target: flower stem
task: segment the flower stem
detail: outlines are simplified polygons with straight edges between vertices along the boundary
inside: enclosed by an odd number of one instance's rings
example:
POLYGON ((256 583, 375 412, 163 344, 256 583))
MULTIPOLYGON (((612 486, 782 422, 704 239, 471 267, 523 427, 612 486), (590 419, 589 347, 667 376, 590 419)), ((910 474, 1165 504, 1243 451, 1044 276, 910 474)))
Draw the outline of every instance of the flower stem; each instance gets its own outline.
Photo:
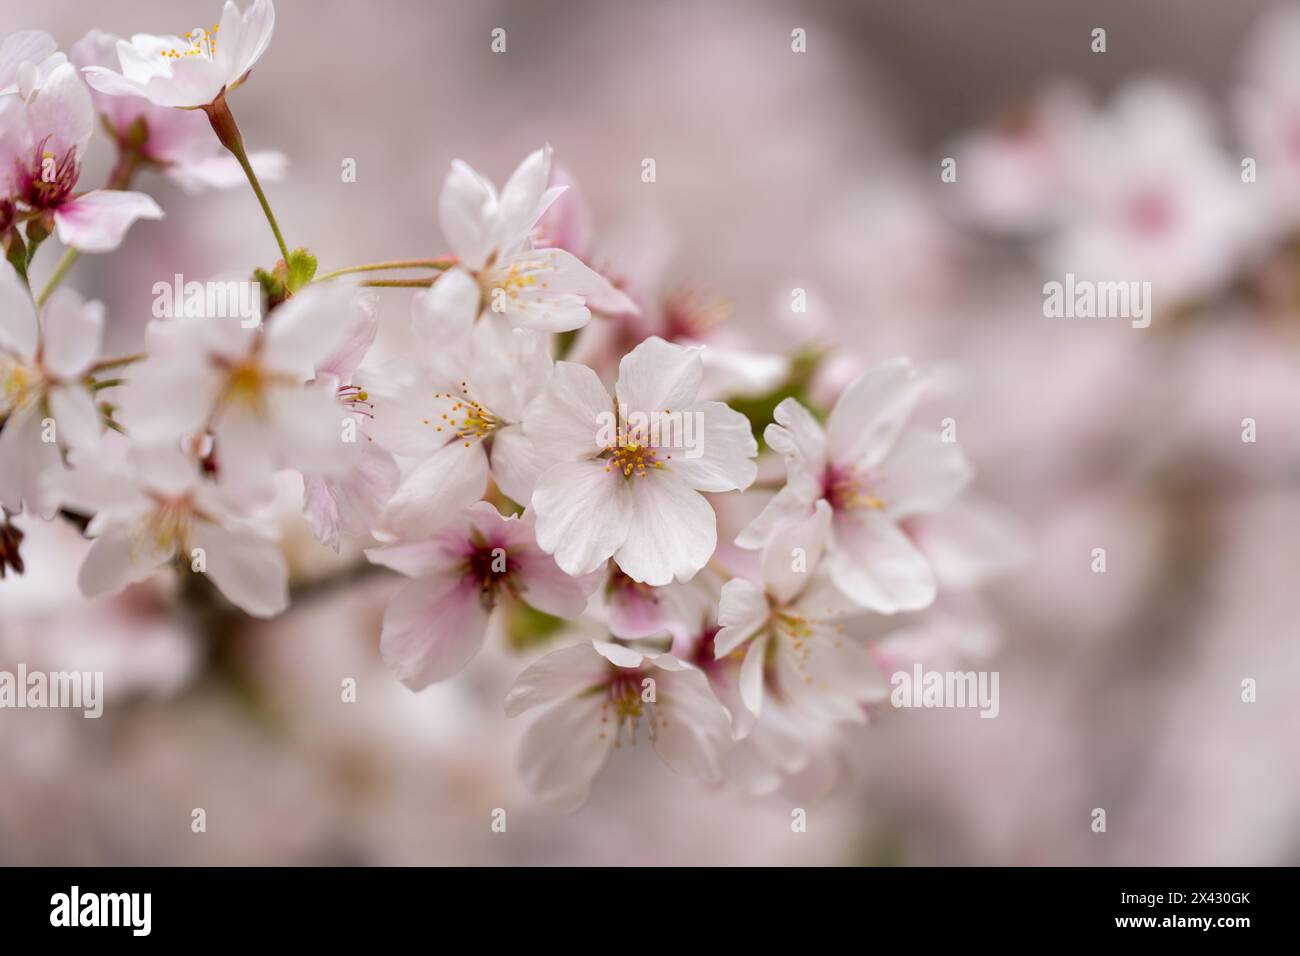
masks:
POLYGON ((38 308, 42 307, 60 282, 65 276, 77 259, 79 254, 75 248, 68 248, 37 298, 36 303, 38 308))
POLYGON ((234 155, 244 172, 260 204, 277 242, 283 260, 287 263, 289 259, 289 251, 271 208, 247 156, 239 129, 222 93, 216 100, 203 108, 220 142, 234 155))
POLYGON ((114 359, 101 361, 96 363, 90 367, 86 374, 93 375, 101 372, 122 367, 142 361, 147 358, 147 353, 139 353, 114 359))
POLYGON ((438 271, 444 271, 454 266, 457 260, 451 256, 442 258, 418 260, 405 260, 362 264, 339 269, 316 276, 313 281, 321 281, 352 274, 365 272, 404 269, 430 269, 438 271))
MULTIPOLYGON (((109 190, 123 190, 127 189, 144 159, 139 143, 131 142, 119 142, 118 158, 103 188, 109 190)), ((80 255, 77 249, 69 247, 65 252, 56 269, 40 293, 36 301, 38 308, 42 306, 65 276, 80 255)))
POLYGON ((388 288, 431 288, 438 276, 420 279, 411 279, 367 280, 360 283, 363 287, 388 288))

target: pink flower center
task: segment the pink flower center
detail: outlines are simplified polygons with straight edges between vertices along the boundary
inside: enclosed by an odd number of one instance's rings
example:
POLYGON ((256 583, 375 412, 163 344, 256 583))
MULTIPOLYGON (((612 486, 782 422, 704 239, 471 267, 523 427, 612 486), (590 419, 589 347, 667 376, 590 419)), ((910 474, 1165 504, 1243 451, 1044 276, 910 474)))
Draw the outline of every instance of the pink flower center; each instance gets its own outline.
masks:
POLYGON ((36 146, 30 165, 18 164, 18 197, 33 210, 46 210, 58 208, 70 197, 79 176, 75 147, 69 147, 61 158, 46 148, 49 140, 48 135, 36 146))
POLYGON ((832 466, 827 468, 822 480, 822 495, 836 512, 847 512, 865 510, 882 510, 885 503, 872 492, 867 474, 832 466))

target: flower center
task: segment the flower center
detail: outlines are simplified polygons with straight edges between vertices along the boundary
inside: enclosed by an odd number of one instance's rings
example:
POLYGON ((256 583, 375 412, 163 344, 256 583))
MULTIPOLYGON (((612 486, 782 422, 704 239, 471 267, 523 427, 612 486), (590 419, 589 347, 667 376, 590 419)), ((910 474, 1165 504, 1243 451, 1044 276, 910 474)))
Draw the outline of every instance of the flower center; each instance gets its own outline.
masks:
POLYGON ((605 471, 610 472, 617 470, 625 477, 646 477, 648 469, 664 468, 664 464, 657 459, 657 450, 647 445, 633 441, 628 443, 605 447, 609 456, 605 471))
POLYGON ((605 739, 608 732, 607 726, 612 717, 614 725, 615 747, 621 747, 625 739, 631 746, 636 746, 641 720, 645 718, 649 740, 655 742, 659 729, 667 723, 660 719, 655 701, 645 701, 640 672, 620 671, 611 677, 604 690, 605 698, 601 707, 601 739, 605 739))
POLYGON ((130 552, 133 558, 144 562, 165 554, 189 554, 188 544, 194 516, 193 501, 189 495, 180 497, 155 496, 155 507, 136 530, 130 542, 130 552))
POLYGON ((479 590, 481 604, 489 611, 494 607, 497 595, 502 588, 508 586, 509 571, 511 567, 509 554, 505 548, 491 546, 489 542, 480 538, 476 533, 472 549, 464 559, 464 576, 462 580, 473 583, 479 590))
POLYGON ((823 478, 823 495, 835 511, 881 510, 884 508, 884 502, 873 493, 866 475, 851 471, 828 469, 823 478))
POLYGON ((491 259, 477 275, 484 309, 501 310, 496 301, 501 294, 513 304, 518 305, 522 291, 533 289, 547 290, 550 284, 538 278, 536 271, 553 267, 557 256, 549 250, 543 249, 513 257, 504 268, 491 259))
POLYGON ((260 364, 253 357, 240 361, 230 366, 226 384, 225 397, 228 402, 244 406, 258 412, 264 409, 264 392, 268 382, 268 378, 260 364))
POLYGON ((663 322, 662 337, 669 341, 690 341, 702 339, 728 320, 732 310, 730 304, 722 299, 708 297, 693 289, 683 288, 670 293, 665 299, 662 306, 663 322))
POLYGON ((68 199, 79 177, 79 170, 75 147, 69 146, 61 158, 47 147, 50 136, 46 136, 35 148, 30 163, 25 166, 18 161, 18 195, 31 209, 40 210, 56 208, 68 199))
POLYGON ((439 420, 423 419, 423 425, 434 424, 437 432, 442 432, 446 429, 451 430, 453 439, 462 440, 466 448, 474 441, 486 439, 500 423, 499 419, 482 404, 470 396, 467 382, 461 381, 460 386, 461 395, 438 392, 434 395, 435 400, 452 402, 447 412, 440 414, 439 420))
POLYGON ((37 400, 41 392, 42 375, 39 371, 15 360, 0 357, 0 415, 7 415, 24 407, 37 400))
MULTIPOLYGON (((799 614, 788 608, 776 608, 773 614, 773 619, 777 640, 787 642, 792 652, 792 662, 796 673, 807 683, 812 683, 813 678, 808 669, 813 646, 809 639, 816 637, 820 629, 825 635, 825 627, 832 627, 836 633, 834 645, 839 646, 842 625, 824 625, 821 621, 799 614)), ((777 641, 773 641, 769 646, 768 653, 775 656, 777 641)))
POLYGON ((214 24, 210 29, 196 28, 182 35, 181 39, 185 40, 189 45, 179 50, 174 48, 162 51, 162 57, 166 59, 179 60, 184 58, 201 57, 209 61, 214 59, 217 42, 216 34, 219 30, 219 25, 214 24))
POLYGON ((374 405, 370 402, 368 392, 355 385, 339 386, 336 390, 336 398, 350 411, 370 418, 374 417, 373 411, 374 405))

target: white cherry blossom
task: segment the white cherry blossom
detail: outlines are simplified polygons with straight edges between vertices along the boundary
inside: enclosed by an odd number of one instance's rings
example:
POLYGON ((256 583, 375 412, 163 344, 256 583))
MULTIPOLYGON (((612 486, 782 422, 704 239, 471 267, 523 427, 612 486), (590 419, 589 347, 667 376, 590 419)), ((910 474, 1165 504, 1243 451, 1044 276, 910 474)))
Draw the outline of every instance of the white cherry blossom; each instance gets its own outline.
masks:
POLYGON ((130 386, 122 394, 120 420, 132 436, 147 443, 161 443, 211 433, 215 440, 215 461, 222 481, 265 490, 274 469, 290 467, 317 475, 342 473, 350 466, 360 443, 346 441, 344 421, 352 416, 336 399, 335 388, 314 381, 318 364, 330 356, 357 323, 365 308, 355 289, 339 282, 312 286, 283 303, 258 326, 249 327, 237 317, 169 318, 152 320, 146 332, 147 359, 132 371, 130 386))
POLYGON ((77 581, 86 597, 114 594, 173 562, 193 573, 204 573, 226 598, 252 616, 268 618, 284 610, 288 603, 287 567, 277 545, 265 535, 264 523, 234 507, 231 499, 214 484, 204 480, 197 462, 175 446, 132 445, 125 457, 108 465, 86 463, 62 476, 56 487, 62 505, 93 515, 86 532, 95 542, 83 561, 77 581))
POLYGON ((757 448, 748 419, 723 403, 697 400, 703 372, 699 351, 651 337, 623 358, 613 399, 589 367, 560 361, 545 392, 527 410, 523 428, 537 450, 548 458, 531 499, 537 518, 538 543, 570 574, 590 573, 611 557, 630 578, 655 586, 690 579, 712 556, 716 543, 716 518, 704 493, 747 489, 755 477, 757 448))
POLYGON ((609 282, 568 251, 557 247, 534 247, 532 236, 535 225, 566 187, 548 187, 552 151, 548 145, 526 157, 498 194, 493 185, 461 160, 454 161, 443 188, 439 208, 442 232, 460 263, 435 282, 431 304, 437 313, 461 324, 487 310, 502 313, 515 327, 550 332, 570 331, 586 325, 591 317, 585 297, 612 294, 609 282))
POLYGON ((764 435, 769 446, 785 458, 788 482, 736 540, 742 548, 760 548, 786 524, 812 520, 821 501, 830 508, 831 522, 826 561, 831 579, 843 593, 868 609, 887 614, 923 608, 933 601, 937 586, 932 568, 898 523, 909 517, 935 512, 947 506, 971 479, 970 467, 956 442, 945 442, 938 432, 904 428, 924 386, 924 378, 907 359, 898 359, 869 368, 842 393, 824 428, 793 398, 780 402, 764 435))
MULTIPOLYGON (((200 111, 175 109, 155 105, 142 96, 104 94, 92 86, 91 95, 95 110, 119 141, 138 149, 144 161, 161 169, 164 174, 190 193, 206 188, 232 188, 246 185, 247 180, 237 160, 225 150, 214 136, 208 120, 200 111), (144 134, 144 140, 135 145, 131 138, 144 134)), ((71 48, 71 60, 80 68, 95 66, 105 67, 117 64, 117 46, 121 38, 99 30, 92 30, 71 48)), ((253 151, 247 155, 260 181, 274 181, 282 178, 287 161, 283 154, 273 151, 253 151)))
POLYGON ((269 46, 276 20, 272 0, 255 0, 242 12, 229 0, 224 5, 219 23, 192 29, 179 36, 136 34, 129 40, 117 40, 118 71, 98 64, 84 68, 88 84, 107 95, 142 97, 158 106, 193 109, 209 105, 244 82, 254 65, 269 46))
POLYGON ((490 476, 509 498, 526 505, 543 463, 521 427, 525 407, 544 388, 553 366, 542 337, 515 333, 503 317, 489 314, 458 327, 435 314, 431 296, 420 295, 413 302, 415 331, 427 346, 427 360, 419 363, 398 359, 357 371, 353 381, 365 391, 371 417, 366 432, 392 453, 414 462, 381 516, 379 527, 386 536, 413 539, 425 538, 451 517, 483 496, 490 476))
MULTIPOLYGON (((765 695, 773 693, 798 710, 826 721, 864 721, 863 705, 887 696, 886 682, 866 647, 844 632, 842 618, 857 610, 821 572, 820 561, 831 533, 832 509, 826 500, 818 500, 811 519, 783 526, 770 539, 762 551, 762 586, 738 577, 723 584, 718 613, 719 630, 714 641, 716 658, 742 657, 737 687, 740 700, 754 720, 761 720, 765 695)), ((740 736, 746 735, 752 722, 740 722, 740 736)))
POLYGON ((540 802, 560 812, 573 812, 586 802, 592 782, 617 747, 634 746, 642 735, 648 737, 659 758, 676 772, 693 779, 713 782, 720 778, 719 762, 730 742, 729 718, 700 670, 667 654, 643 653, 619 644, 598 641, 564 647, 543 657, 522 672, 506 698, 506 715, 512 718, 538 707, 546 708, 524 734, 519 749, 519 770, 525 784, 540 802))

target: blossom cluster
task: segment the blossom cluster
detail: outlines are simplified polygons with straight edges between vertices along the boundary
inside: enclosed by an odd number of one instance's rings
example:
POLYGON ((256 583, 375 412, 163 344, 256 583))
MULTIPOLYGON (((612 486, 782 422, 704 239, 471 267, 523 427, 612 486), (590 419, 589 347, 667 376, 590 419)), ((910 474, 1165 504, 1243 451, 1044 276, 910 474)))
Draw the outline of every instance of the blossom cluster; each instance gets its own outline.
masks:
POLYGON ((613 751, 645 738, 666 765, 686 777, 766 794, 826 761, 841 727, 864 723, 887 696, 889 667, 900 646, 881 621, 930 608, 942 592, 969 587, 982 558, 960 501, 973 472, 954 436, 917 415, 932 374, 903 357, 862 368, 830 403, 812 400, 794 361, 738 346, 715 329, 716 302, 632 279, 637 264, 601 261, 574 185, 544 145, 527 155, 500 188, 465 162, 450 165, 435 212, 446 249, 435 257, 318 272, 311 252, 287 247, 259 181, 283 174, 283 156, 247 152, 228 100, 268 50, 276 18, 271 0, 256 0, 242 12, 228 1, 217 24, 179 36, 114 37, 94 30, 64 55, 43 32, 16 33, 0 46, 0 224, 8 263, 0 268, 0 490, 4 529, 12 518, 77 521, 93 542, 77 577, 87 597, 109 596, 164 570, 205 577, 226 600, 253 617, 273 617, 290 607, 290 571, 276 537, 277 475, 300 475, 304 517, 323 547, 361 542, 367 561, 404 577, 383 615, 380 651, 397 678, 417 691, 468 668, 498 619, 526 613, 548 622, 544 652, 523 669, 504 704, 508 716, 536 713, 520 747, 519 772, 538 799, 561 812, 578 809, 613 751), (61 285, 79 254, 112 251, 138 222, 164 215, 153 198, 126 188, 141 170, 158 169, 187 188, 252 186, 282 252, 278 263, 255 273, 262 299, 261 320, 180 314, 153 319, 141 355, 102 356, 106 309, 61 285), (394 359, 374 356, 379 289, 411 287, 408 352, 394 359), (119 157, 106 187, 79 193, 80 170, 98 116, 119 157), (68 252, 48 284, 35 293, 29 271, 36 249, 53 234, 68 252), (427 272, 420 280, 373 279, 374 273, 399 268, 427 272))

